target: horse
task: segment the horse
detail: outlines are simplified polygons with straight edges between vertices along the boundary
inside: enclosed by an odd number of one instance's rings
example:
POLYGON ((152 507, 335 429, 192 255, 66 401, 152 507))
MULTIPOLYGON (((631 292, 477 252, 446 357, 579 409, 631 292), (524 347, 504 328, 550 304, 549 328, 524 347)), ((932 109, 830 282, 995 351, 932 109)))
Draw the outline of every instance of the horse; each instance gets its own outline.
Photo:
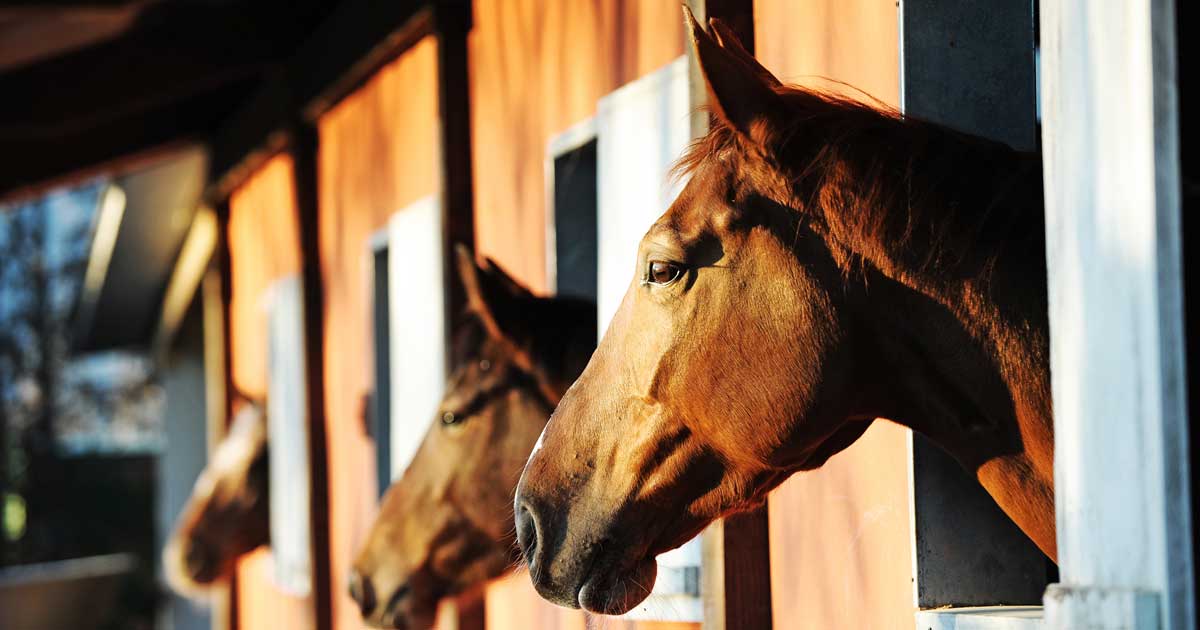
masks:
POLYGON ((467 319, 457 326, 451 355, 453 368, 437 413, 410 465, 385 494, 379 514, 353 566, 349 588, 364 620, 373 625, 392 628, 426 628, 433 623, 439 601, 498 577, 520 563, 512 525, 512 494, 530 451, 561 395, 581 372, 596 344, 595 304, 580 299, 535 297, 490 260, 478 266, 470 253, 460 248, 457 252, 458 269, 467 293, 467 319))
POLYGON ((1052 560, 1056 554, 1045 252, 1040 156, 828 93, 784 85, 744 50, 726 26, 713 20, 707 33, 685 9, 690 39, 706 81, 712 125, 676 165, 689 181, 641 240, 634 277, 593 358, 559 403, 524 471, 513 503, 518 537, 535 589, 552 603, 604 614, 622 614, 644 599, 655 581, 655 556, 687 541, 716 519, 763 504, 769 491, 796 472, 814 469, 853 443, 878 418, 924 433, 971 472, 1005 512, 1052 560))
POLYGON ((248 401, 238 411, 227 435, 218 446, 210 462, 200 474, 163 552, 163 559, 168 581, 173 589, 183 595, 198 595, 215 583, 227 579, 234 571, 238 557, 269 543, 269 467, 267 422, 263 404, 248 401))

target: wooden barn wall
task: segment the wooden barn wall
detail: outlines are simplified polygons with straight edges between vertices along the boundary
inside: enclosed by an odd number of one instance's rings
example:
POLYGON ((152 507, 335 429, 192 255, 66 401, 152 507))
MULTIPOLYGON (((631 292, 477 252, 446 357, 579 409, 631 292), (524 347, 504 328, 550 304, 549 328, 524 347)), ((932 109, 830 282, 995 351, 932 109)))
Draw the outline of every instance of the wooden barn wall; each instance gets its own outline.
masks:
POLYGON ((480 250, 494 257, 538 293, 546 289, 544 156, 549 139, 594 114, 597 99, 624 84, 657 69, 684 53, 680 3, 673 0, 475 0, 475 24, 470 37, 471 86, 477 237, 480 250))
POLYGON ((369 236, 386 225, 392 213, 439 190, 436 66, 436 41, 429 36, 374 76, 319 119, 319 232, 325 312, 326 363, 324 367, 328 455, 331 561, 334 625, 338 630, 363 627, 357 607, 347 594, 348 575, 355 555, 366 536, 377 511, 374 443, 365 432, 365 397, 373 387, 369 262, 369 236))
MULTIPOLYGON (((772 598, 776 628, 859 628, 910 630, 914 626, 908 476, 907 429, 879 420, 855 445, 830 460, 822 469, 794 476, 770 496, 772 598)), ((836 84, 842 82, 890 105, 899 105, 899 60, 896 3, 877 0, 756 0, 754 6, 758 57, 784 81, 856 94, 855 90, 836 84)))
MULTIPOLYGON (((246 395, 259 398, 265 396, 267 388, 267 320, 263 302, 265 291, 275 280, 300 272, 299 243, 292 160, 285 154, 271 159, 230 195, 228 235, 231 267, 230 336, 232 378, 235 388, 246 395)), ((238 610, 240 627, 249 629, 274 627, 303 629, 312 627, 312 605, 308 599, 295 597, 278 590, 271 579, 272 565, 269 551, 262 549, 243 558, 238 565, 238 610)))
MULTIPOLYGON (((666 0, 475 0, 475 23, 469 40, 470 56, 477 246, 482 253, 492 257, 538 294, 546 291, 544 158, 549 139, 593 115, 599 98, 627 83, 663 66, 684 53, 680 3, 666 0)), ((553 606, 536 595, 524 571, 492 583, 486 591, 485 604, 488 630, 583 630, 583 614, 553 606)), ((697 625, 608 620, 603 627, 617 629, 689 630, 697 625)))

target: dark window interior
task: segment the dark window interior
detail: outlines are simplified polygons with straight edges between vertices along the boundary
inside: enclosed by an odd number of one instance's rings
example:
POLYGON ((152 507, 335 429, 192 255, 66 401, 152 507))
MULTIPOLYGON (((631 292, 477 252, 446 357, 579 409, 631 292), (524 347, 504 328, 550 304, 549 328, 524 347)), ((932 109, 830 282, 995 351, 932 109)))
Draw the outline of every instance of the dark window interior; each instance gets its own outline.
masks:
POLYGON ((597 144, 595 139, 554 158, 554 204, 556 239, 555 250, 557 265, 557 290, 559 295, 585 298, 596 301, 598 293, 597 196, 597 144))
POLYGON ((374 251, 373 298, 374 364, 375 391, 369 406, 370 430, 376 446, 376 460, 378 488, 381 497, 391 481, 390 447, 390 350, 388 289, 389 283, 388 260, 388 248, 384 246, 374 251))
MULTIPOLYGON (((907 114, 999 141, 1023 151, 1034 151, 1040 147, 1037 72, 1037 2, 1019 3, 991 0, 969 3, 947 3, 936 0, 907 0, 902 4, 904 109, 907 114)), ((950 456, 918 433, 913 436, 914 525, 916 529, 917 604, 919 608, 1003 604, 1040 604, 1046 582, 1056 580, 1056 568, 997 506, 992 498, 950 456)))
MULTIPOLYGON (((1200 357, 1200 220, 1195 213, 1200 212, 1200 163, 1197 159, 1197 138, 1200 128, 1188 113, 1197 103, 1195 77, 1189 72, 1194 71, 1195 47, 1185 29, 1189 14, 1193 19, 1197 16, 1192 2, 1180 1, 1175 3, 1176 13, 1176 44, 1179 105, 1179 146, 1181 166, 1182 242, 1186 348, 1188 361, 1187 372, 1188 385, 1190 481, 1192 521, 1193 567, 1200 566, 1200 528, 1196 525, 1200 514, 1200 476, 1195 462, 1200 455, 1200 367, 1190 360, 1194 357, 1200 357)), ((1200 602, 1200 579, 1193 583, 1198 590, 1196 597, 1200 602)))

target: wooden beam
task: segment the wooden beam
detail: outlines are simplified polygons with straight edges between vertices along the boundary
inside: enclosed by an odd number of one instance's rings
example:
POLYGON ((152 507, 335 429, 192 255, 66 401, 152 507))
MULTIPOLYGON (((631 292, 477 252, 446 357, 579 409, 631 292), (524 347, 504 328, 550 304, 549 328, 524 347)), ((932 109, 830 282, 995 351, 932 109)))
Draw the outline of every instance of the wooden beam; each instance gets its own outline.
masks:
POLYGON ((0 74, 0 93, 16 97, 0 99, 0 138, 5 141, 48 140, 124 120, 135 115, 213 91, 218 87, 260 76, 284 52, 279 45, 254 37, 257 26, 232 10, 177 10, 154 21, 154 27, 137 28, 122 37, 0 74), (228 33, 223 40, 214 40, 213 32, 228 33))
POLYGON ((381 67, 432 31, 432 15, 422 0, 400 0, 386 2, 354 0, 341 4, 287 60, 234 112, 210 135, 212 182, 208 195, 213 199, 224 197, 282 145, 290 125, 297 120, 312 124, 335 103, 358 86, 381 67))
POLYGON ((331 630, 333 626, 330 553, 328 460, 326 430, 324 370, 325 364, 324 306, 321 265, 318 204, 319 196, 318 158, 319 140, 316 128, 303 122, 292 125, 289 141, 294 168, 293 178, 298 216, 304 301, 305 375, 307 392, 310 475, 310 520, 314 617, 314 629, 331 630))
MULTIPOLYGON (((216 298, 219 304, 219 322, 206 321, 206 348, 210 342, 209 333, 218 338, 213 342, 219 344, 219 349, 206 356, 206 378, 220 378, 220 384, 213 386, 214 393, 213 402, 221 406, 218 413, 211 414, 208 430, 208 454, 210 461, 215 452, 217 446, 226 433, 232 416, 232 406, 235 389, 233 378, 233 360, 231 326, 232 316, 232 262, 228 236, 230 212, 229 200, 224 200, 215 205, 218 231, 217 244, 213 262, 216 273, 216 298), (208 365, 211 360, 220 365, 208 365)), ((235 571, 226 584, 216 589, 212 598, 211 619, 211 630, 238 630, 237 597, 237 572, 235 571)), ((206 300, 213 296, 213 288, 210 284, 205 293, 206 300)), ((210 316, 210 307, 205 304, 206 319, 210 316)))
POLYGON ((133 28, 121 36, 33 64, 0 72, 0 94, 13 96, 0 102, 0 153, 15 157, 0 174, 0 196, 154 147, 207 135, 251 92, 269 67, 286 52, 317 17, 302 1, 294 17, 267 22, 267 9, 170 4, 147 7, 133 28))
POLYGON ((446 283, 446 315, 449 321, 445 328, 447 348, 451 347, 452 324, 466 308, 466 295, 456 268, 454 246, 461 243, 474 251, 475 233, 469 76, 469 55, 467 37, 472 24, 472 0, 443 0, 436 5, 436 28, 438 40, 438 99, 440 119, 440 149, 442 186, 443 250, 443 277, 446 283))
POLYGON ((126 169, 129 164, 148 164, 151 158, 160 157, 204 137, 229 110, 236 95, 246 89, 242 84, 235 84, 167 108, 158 109, 97 127, 84 129, 54 138, 0 139, 0 153, 9 157, 0 171, 0 199, 10 200, 34 195, 55 185, 72 182, 91 175, 126 169))
MULTIPOLYGON (((729 517, 709 527, 703 535, 702 591, 705 595, 704 630, 731 630, 743 628, 770 629, 773 623, 770 572, 769 521, 766 503, 754 510, 729 517)), ((730 26, 748 51, 755 53, 753 0, 689 0, 688 4, 701 22, 713 17, 720 19, 730 26)), ((702 76, 693 58, 689 77, 694 106, 703 105, 706 95, 702 76)), ((701 115, 693 118, 693 134, 700 135, 707 131, 709 118, 701 115)))
MULTIPOLYGON (((471 117, 468 35, 473 22, 473 5, 471 0, 441 0, 433 4, 433 29, 437 36, 439 131, 439 153, 441 161, 442 242, 445 310, 445 348, 452 346, 453 324, 466 307, 466 294, 456 267, 454 246, 461 243, 474 251, 475 233, 472 156, 471 117)), ((486 614, 482 590, 474 589, 455 598, 455 630, 485 630, 486 614)), ((445 369, 453 369, 448 360, 445 369)))

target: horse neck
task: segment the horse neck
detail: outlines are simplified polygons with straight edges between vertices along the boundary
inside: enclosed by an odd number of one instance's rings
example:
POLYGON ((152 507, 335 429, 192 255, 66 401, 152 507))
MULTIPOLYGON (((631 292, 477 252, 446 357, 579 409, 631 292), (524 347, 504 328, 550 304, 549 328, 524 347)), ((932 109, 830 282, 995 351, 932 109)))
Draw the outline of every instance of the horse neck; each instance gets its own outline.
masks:
POLYGON ((942 235, 945 250, 931 254, 913 251, 911 239, 868 243, 863 248, 866 288, 858 319, 875 341, 869 363, 878 366, 872 378, 882 386, 878 416, 901 423, 930 437, 974 474, 1002 507, 1050 557, 1054 557, 1053 434, 1049 380, 1047 302, 1040 178, 1035 159, 1010 154, 1003 160, 985 160, 976 171, 982 175, 973 179, 970 168, 958 168, 958 178, 924 200, 938 202, 941 207, 924 207, 913 216, 944 222, 940 225, 906 225, 912 233, 942 235))

